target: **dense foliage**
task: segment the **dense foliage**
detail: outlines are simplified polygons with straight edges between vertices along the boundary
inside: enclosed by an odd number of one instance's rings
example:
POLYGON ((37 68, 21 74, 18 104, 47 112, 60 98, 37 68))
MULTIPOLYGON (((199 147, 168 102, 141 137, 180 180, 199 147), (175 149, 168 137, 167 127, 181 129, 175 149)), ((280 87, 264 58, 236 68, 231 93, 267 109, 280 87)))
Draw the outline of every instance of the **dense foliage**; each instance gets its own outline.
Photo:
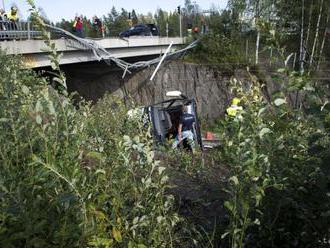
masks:
POLYGON ((310 81, 306 78, 298 80, 295 76, 295 81, 289 82, 287 89, 277 93, 271 101, 266 101, 258 82, 253 80, 251 86, 245 87, 238 81, 234 81, 232 88, 236 95, 242 99, 243 111, 234 118, 228 116, 220 125, 224 140, 224 145, 221 154, 223 161, 230 165, 231 176, 229 180, 231 198, 224 203, 231 217, 230 225, 227 233, 222 236, 229 236, 231 247, 242 247, 246 245, 256 247, 328 247, 330 218, 329 213, 330 202, 329 195, 329 166, 328 162, 330 157, 329 120, 330 112, 323 89, 311 87, 310 81), (304 93, 307 97, 303 101, 306 110, 294 109, 289 105, 288 96, 290 89, 297 81, 304 82, 304 93))
POLYGON ((211 65, 216 66, 225 71, 232 71, 247 64, 247 60, 242 54, 242 48, 239 42, 236 42, 232 39, 223 34, 211 32, 201 38, 197 46, 191 54, 185 58, 185 61, 190 61, 200 63, 206 65, 211 65))
MULTIPOLYGON (((230 87, 232 95, 239 98, 244 109, 235 116, 227 116, 214 126, 221 140, 221 147, 209 153, 192 154, 179 151, 163 151, 161 163, 155 160, 152 142, 145 122, 127 116, 127 108, 122 102, 107 95, 93 107, 82 101, 78 106, 73 106, 71 98, 67 96, 65 78, 59 67, 59 56, 54 45, 46 37, 46 42, 50 49, 53 73, 58 84, 57 91, 50 87, 47 80, 24 68, 19 58, 0 55, 0 247, 170 247, 174 246, 237 247, 330 247, 330 186, 329 181, 330 131, 329 87, 321 81, 312 78, 319 69, 317 65, 322 59, 325 39, 317 39, 326 30, 317 28, 320 22, 326 25, 328 16, 328 4, 320 0, 322 8, 309 2, 301 11, 311 18, 304 20, 301 25, 309 27, 311 37, 292 35, 290 29, 299 23, 300 13, 282 1, 276 1, 276 15, 283 17, 282 22, 271 19, 273 12, 269 10, 275 6, 266 1, 230 1, 231 12, 212 13, 206 18, 196 12, 197 7, 188 0, 182 9, 184 25, 200 25, 207 23, 211 29, 187 59, 194 62, 216 65, 227 71, 252 62, 248 58, 259 55, 258 36, 265 49, 271 49, 275 58, 287 67, 269 72, 271 79, 261 76, 261 71, 274 70, 277 65, 266 66, 262 64, 249 71, 251 78, 241 82, 233 78, 230 87), (305 71, 295 72, 300 66, 293 66, 292 71, 283 61, 289 53, 300 49, 300 61, 311 60, 305 71), (255 19, 255 26, 246 32, 240 16, 250 11, 255 19), (168 192, 168 176, 182 186, 176 193, 176 202, 168 192), (201 182, 224 191, 217 194, 216 201, 209 203, 210 187, 202 187, 201 182), (268 92, 267 87, 276 82, 279 87, 278 91, 268 92), (256 38, 256 50, 251 53, 248 43, 256 38), (211 204, 215 214, 205 213, 211 204), (183 225, 177 225, 183 217, 187 217, 183 225), (173 209, 175 205, 179 206, 179 216, 173 209), (306 48, 298 46, 299 38, 306 48), (313 57, 307 50, 318 54, 313 57)), ((177 23, 179 15, 158 10, 157 15, 144 17, 132 12, 134 22, 156 20, 163 36, 167 21, 177 23)), ((119 15, 114 7, 110 14, 103 19, 116 33, 129 26, 127 11, 123 9, 119 15)), ((263 61, 272 62, 273 57, 262 57, 263 61)), ((179 32, 177 28, 168 32, 176 36, 179 32)), ((37 18, 41 27, 43 21, 37 18)))
POLYGON ((82 103, 77 110, 68 98, 59 95, 47 85, 47 81, 39 77, 29 70, 24 69, 19 59, 0 54, 0 99, 1 103, 0 116, 0 196, 0 247, 51 247, 55 246, 68 247, 86 246, 93 247, 167 247, 171 245, 173 237, 173 228, 179 219, 172 211, 172 198, 164 195, 167 179, 163 168, 154 160, 150 142, 145 130, 140 124, 126 118, 126 108, 118 102, 106 98, 94 109, 82 103))

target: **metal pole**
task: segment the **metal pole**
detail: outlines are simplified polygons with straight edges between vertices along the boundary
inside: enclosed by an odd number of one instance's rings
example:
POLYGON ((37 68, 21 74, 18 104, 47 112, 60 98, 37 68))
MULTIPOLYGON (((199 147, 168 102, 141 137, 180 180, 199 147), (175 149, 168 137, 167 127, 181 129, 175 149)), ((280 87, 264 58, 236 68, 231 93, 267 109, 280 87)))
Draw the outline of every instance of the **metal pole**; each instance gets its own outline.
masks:
POLYGON ((168 39, 169 28, 169 25, 167 21, 166 26, 166 33, 168 39))
POLYGON ((182 24, 181 11, 179 14, 179 19, 180 33, 180 38, 182 38, 182 24))
POLYGON ((171 46, 173 45, 173 41, 172 40, 169 46, 165 52, 163 56, 157 66, 150 79, 150 81, 152 81, 160 66, 165 58, 167 54, 170 50, 171 46))
POLYGON ((28 22, 27 25, 28 39, 29 41, 31 39, 30 26, 30 22, 28 22))
POLYGON ((2 0, 2 2, 3 10, 6 11, 5 8, 5 4, 4 0, 2 0))

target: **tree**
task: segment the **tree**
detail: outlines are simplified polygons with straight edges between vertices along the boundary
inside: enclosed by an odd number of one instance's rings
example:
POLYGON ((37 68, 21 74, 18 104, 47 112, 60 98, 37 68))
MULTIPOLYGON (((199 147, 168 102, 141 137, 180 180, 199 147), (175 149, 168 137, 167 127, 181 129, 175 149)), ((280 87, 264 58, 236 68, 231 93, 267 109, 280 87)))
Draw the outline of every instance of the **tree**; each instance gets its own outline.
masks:
POLYGON ((132 24, 134 25, 138 24, 139 21, 136 13, 134 9, 133 8, 131 16, 132 20, 132 24))
POLYGON ((299 51, 300 67, 301 74, 307 70, 315 70, 318 66, 315 67, 321 53, 323 40, 319 42, 319 37, 322 37, 324 33, 324 28, 327 24, 327 15, 329 8, 329 2, 322 0, 304 0, 282 1, 279 0, 275 2, 276 12, 279 18, 277 27, 282 29, 282 33, 286 33, 286 29, 296 26, 296 34, 285 37, 287 38, 284 45, 291 47, 292 52, 299 51))
POLYGON ((316 27, 315 36, 312 48, 311 56, 310 57, 310 61, 309 63, 310 67, 311 67, 314 60, 314 55, 316 47, 316 45, 318 41, 320 25, 321 18, 322 16, 323 4, 324 0, 320 0, 320 8, 317 21, 316 27))
MULTIPOLYGON (((327 34, 327 29, 325 28, 322 41, 319 54, 319 59, 317 63, 317 70, 319 70, 320 64, 323 54, 324 46, 325 46, 325 42, 327 34)), ((330 11, 328 11, 325 24, 326 24, 326 28, 329 24, 330 11)))
POLYGON ((257 32, 255 50, 255 64, 259 64, 259 54, 260 40, 261 32, 260 27, 261 23, 265 21, 265 20, 269 21, 270 20, 270 16, 272 4, 272 1, 268 0, 232 0, 230 1, 230 5, 232 8, 232 12, 235 13, 234 19, 238 18, 239 23, 241 19, 252 18, 252 23, 254 23, 257 32))
POLYGON ((160 35, 166 36, 166 25, 168 17, 168 16, 167 12, 163 11, 162 9, 158 9, 157 12, 154 17, 156 22, 159 29, 160 35))
POLYGON ((112 18, 113 23, 115 20, 119 15, 115 7, 113 6, 110 13, 112 18))
POLYGON ((104 23, 106 27, 107 32, 109 36, 115 36, 115 37, 119 35, 119 33, 129 28, 128 19, 128 11, 122 8, 121 11, 120 15, 114 6, 111 10, 108 14, 104 19, 104 23))
POLYGON ((179 14, 176 12, 170 12, 168 16, 169 32, 169 36, 179 36, 180 32, 179 23, 179 14))
POLYGON ((182 10, 185 15, 189 15, 192 14, 193 10, 194 10, 194 6, 191 2, 191 0, 185 0, 184 8, 182 10))
POLYGON ((305 55, 303 46, 304 42, 304 8, 305 4, 304 0, 302 0, 302 7, 301 24, 301 30, 300 47, 300 73, 303 74, 304 72, 304 57, 305 55))
POLYGON ((115 7, 113 6, 110 12, 110 13, 107 14, 107 16, 104 16, 103 20, 105 27, 107 35, 112 36, 113 34, 112 35, 112 30, 111 31, 110 33, 110 28, 112 29, 112 28, 114 23, 118 16, 119 15, 115 7))

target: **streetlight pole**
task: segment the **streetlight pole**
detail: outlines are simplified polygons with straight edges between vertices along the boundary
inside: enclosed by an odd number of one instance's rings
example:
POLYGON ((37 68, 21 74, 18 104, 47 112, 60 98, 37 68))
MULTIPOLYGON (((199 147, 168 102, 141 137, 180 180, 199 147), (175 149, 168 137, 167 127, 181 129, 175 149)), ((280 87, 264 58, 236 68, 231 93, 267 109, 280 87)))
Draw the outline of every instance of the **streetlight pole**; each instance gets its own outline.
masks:
POLYGON ((181 12, 181 8, 179 5, 177 8, 179 16, 179 22, 180 34, 180 38, 182 38, 182 23, 181 12))
POLYGON ((180 38, 182 38, 182 20, 181 13, 179 14, 179 18, 180 32, 180 38))
POLYGON ((5 4, 4 0, 2 0, 2 2, 3 10, 6 11, 5 8, 5 4))
POLYGON ((167 20, 166 25, 166 35, 168 39, 169 29, 169 25, 167 20))

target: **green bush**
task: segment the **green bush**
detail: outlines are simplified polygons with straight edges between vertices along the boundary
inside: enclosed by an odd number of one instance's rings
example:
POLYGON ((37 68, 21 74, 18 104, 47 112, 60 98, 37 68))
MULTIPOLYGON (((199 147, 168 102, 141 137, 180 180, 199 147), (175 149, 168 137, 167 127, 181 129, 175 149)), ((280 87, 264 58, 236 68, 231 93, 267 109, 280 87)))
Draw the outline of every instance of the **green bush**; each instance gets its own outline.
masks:
POLYGON ((10 57, 0 53, 0 130, 0 247, 7 247, 132 247, 170 247, 174 235, 173 229, 179 219, 172 210, 172 198, 163 194, 167 184, 167 177, 163 169, 153 157, 152 147, 146 131, 139 123, 127 119, 125 107, 120 103, 107 98, 91 109, 86 103, 81 103, 78 109, 73 106, 70 99, 60 95, 49 86, 47 81, 29 70, 24 69, 19 58, 10 57))
POLYGON ((233 71, 235 68, 244 66, 246 63, 245 56, 241 48, 240 42, 232 38, 228 37, 223 34, 218 34, 212 32, 202 37, 196 47, 189 55, 185 60, 201 64, 208 64, 213 65, 225 70, 233 71))
POLYGON ((261 88, 258 82, 253 82, 249 88, 244 87, 238 82, 234 80, 233 90, 242 101, 244 108, 242 112, 234 118, 228 116, 221 124, 221 129, 224 134, 223 138, 224 145, 221 151, 222 159, 231 166, 231 176, 229 180, 231 197, 225 204, 231 218, 227 233, 223 237, 228 235, 231 247, 296 247, 326 247, 329 239, 329 210, 330 206, 328 176, 329 169, 328 165, 330 150, 329 134, 326 129, 326 124, 325 120, 328 110, 322 107, 322 100, 316 97, 316 93, 305 90, 308 95, 304 100, 305 111, 291 108, 286 101, 286 97, 282 92, 273 102, 269 102, 264 99, 261 88))

